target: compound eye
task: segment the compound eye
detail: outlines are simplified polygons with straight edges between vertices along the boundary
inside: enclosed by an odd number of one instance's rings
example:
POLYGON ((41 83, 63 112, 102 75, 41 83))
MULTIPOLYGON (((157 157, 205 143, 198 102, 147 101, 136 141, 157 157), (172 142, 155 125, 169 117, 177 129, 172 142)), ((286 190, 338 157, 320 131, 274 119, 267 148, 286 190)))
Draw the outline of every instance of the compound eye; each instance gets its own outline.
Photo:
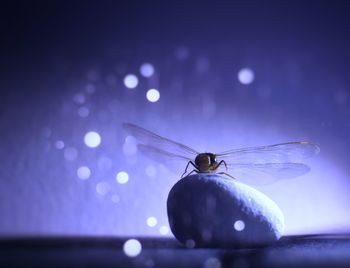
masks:
POLYGON ((209 156, 208 157, 209 163, 212 164, 216 162, 215 156, 211 155, 209 156))

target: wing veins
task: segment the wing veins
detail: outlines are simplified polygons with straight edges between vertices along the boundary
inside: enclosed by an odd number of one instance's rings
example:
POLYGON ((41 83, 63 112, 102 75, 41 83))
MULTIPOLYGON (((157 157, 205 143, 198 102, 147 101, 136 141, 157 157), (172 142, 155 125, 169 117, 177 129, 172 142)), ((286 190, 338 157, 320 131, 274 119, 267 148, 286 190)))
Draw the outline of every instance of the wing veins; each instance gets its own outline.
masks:
POLYGON ((304 175, 310 171, 310 167, 304 164, 300 163, 276 163, 254 164, 247 164, 238 164, 228 165, 230 169, 230 173, 238 177, 242 181, 254 185, 261 185, 273 183, 273 182, 285 179, 290 179, 304 175))
POLYGON ((193 160, 192 159, 184 156, 175 154, 149 145, 139 144, 137 147, 142 153, 147 154, 148 152, 157 154, 161 156, 167 157, 175 159, 179 159, 189 161, 193 160))
POLYGON ((247 163, 272 163, 295 162, 300 162, 305 159, 311 157, 319 152, 319 148, 316 144, 308 142, 287 142, 289 143, 284 143, 265 146, 244 148, 231 150, 216 154, 220 158, 229 159, 234 162, 238 163, 242 162, 247 163))
MULTIPOLYGON (((197 151, 187 146, 169 139, 161 136, 157 134, 131 123, 124 123, 123 128, 133 136, 135 137, 139 144, 146 145, 155 148, 153 149, 159 148, 160 151, 171 153, 175 152, 180 154, 193 156, 198 154, 197 151)), ((181 156, 176 154, 174 155, 181 156)))

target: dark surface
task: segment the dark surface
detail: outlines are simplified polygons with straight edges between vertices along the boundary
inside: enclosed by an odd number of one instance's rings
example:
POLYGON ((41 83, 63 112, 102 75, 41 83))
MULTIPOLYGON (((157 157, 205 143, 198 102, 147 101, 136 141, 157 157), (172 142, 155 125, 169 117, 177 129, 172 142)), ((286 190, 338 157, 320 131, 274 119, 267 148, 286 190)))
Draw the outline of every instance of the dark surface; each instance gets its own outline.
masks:
POLYGON ((139 238, 143 248, 141 254, 134 258, 125 256, 122 247, 127 238, 109 237, 64 237, 1 239, 0 244, 0 267, 125 267, 221 267, 245 267, 344 267, 350 267, 350 237, 346 235, 311 235, 309 236, 290 236, 284 237, 278 242, 265 247, 244 249, 216 248, 203 248, 189 249, 182 246, 172 239, 150 238, 139 238))

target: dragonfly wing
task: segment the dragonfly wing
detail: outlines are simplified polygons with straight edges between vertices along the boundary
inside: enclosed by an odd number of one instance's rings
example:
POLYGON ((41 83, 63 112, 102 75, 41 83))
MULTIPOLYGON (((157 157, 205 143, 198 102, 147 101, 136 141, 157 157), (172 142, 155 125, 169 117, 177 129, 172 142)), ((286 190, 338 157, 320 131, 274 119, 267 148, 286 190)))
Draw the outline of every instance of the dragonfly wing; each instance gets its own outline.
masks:
POLYGON ((150 158, 157 161, 162 162, 170 160, 173 160, 187 162, 192 160, 191 158, 183 157, 185 156, 178 155, 165 151, 162 150, 149 145, 139 144, 137 147, 140 152, 150 158))
POLYGON ((187 146, 182 144, 163 137, 136 125, 129 123, 124 123, 123 128, 131 135, 136 138, 137 142, 140 144, 146 145, 153 148, 153 150, 156 149, 164 153, 168 153, 170 155, 175 155, 190 159, 194 158, 198 153, 193 149, 187 146))
POLYGON ((311 157, 319 152, 320 150, 319 146, 313 143, 309 142, 288 142, 290 143, 285 143, 266 146, 255 147, 238 149, 228 151, 216 154, 218 158, 223 159, 228 163, 233 164, 250 164, 279 163, 300 163, 305 159, 311 157))
POLYGON ((157 162, 161 163, 171 170, 175 172, 180 172, 182 168, 183 169, 184 169, 186 164, 190 161, 192 160, 192 159, 179 155, 174 154, 149 145, 139 144, 137 147, 139 152, 151 159, 157 162))
POLYGON ((253 185, 264 185, 272 183, 280 180, 294 178, 306 174, 311 169, 307 165, 300 163, 272 163, 256 164, 250 163, 252 164, 236 164, 228 165, 229 169, 229 173, 234 177, 240 181, 253 185))

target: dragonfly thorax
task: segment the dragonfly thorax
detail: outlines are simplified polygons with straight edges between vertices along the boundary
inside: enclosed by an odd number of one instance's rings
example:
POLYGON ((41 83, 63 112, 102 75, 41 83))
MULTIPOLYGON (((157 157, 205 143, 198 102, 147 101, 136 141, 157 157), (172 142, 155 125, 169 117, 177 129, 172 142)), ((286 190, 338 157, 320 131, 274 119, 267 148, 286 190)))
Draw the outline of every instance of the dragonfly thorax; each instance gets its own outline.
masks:
POLYGON ((202 154, 198 154, 195 159, 195 163, 197 167, 200 172, 208 172, 214 168, 212 167, 215 167, 217 163, 216 159, 216 155, 212 153, 200 153, 202 154))

